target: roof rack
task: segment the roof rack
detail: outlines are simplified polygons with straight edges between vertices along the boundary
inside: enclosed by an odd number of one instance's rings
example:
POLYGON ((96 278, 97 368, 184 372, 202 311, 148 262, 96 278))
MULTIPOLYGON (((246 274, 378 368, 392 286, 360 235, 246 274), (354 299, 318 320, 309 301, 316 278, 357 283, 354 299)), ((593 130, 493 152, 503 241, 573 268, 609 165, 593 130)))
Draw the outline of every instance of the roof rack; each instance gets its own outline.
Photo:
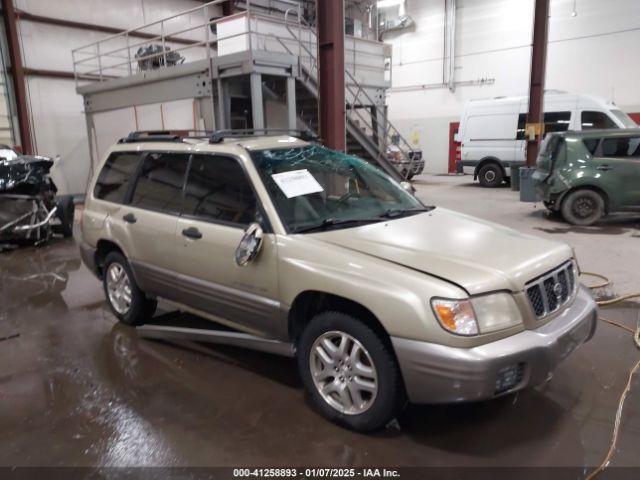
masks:
POLYGON ((120 144, 126 143, 149 142, 182 142, 182 137, 178 135, 173 134, 169 131, 163 130, 150 130, 148 131, 135 131, 128 134, 127 137, 122 138, 117 142, 120 144))
POLYGON ((219 130, 214 132, 209 138, 209 143, 214 144, 220 143, 227 138, 245 138, 260 135, 266 136, 285 135, 289 135, 305 141, 318 141, 319 137, 311 130, 294 130, 282 128, 277 129, 257 129, 227 130, 219 130))
POLYGON ((182 142, 186 139, 208 139, 210 144, 217 144, 222 142, 227 138, 247 138, 258 135, 266 136, 285 135, 289 135, 305 141, 319 141, 318 137, 313 131, 309 130, 273 129, 229 129, 227 130, 208 131, 206 130, 159 130, 137 131, 132 132, 118 141, 119 144, 145 142, 182 142))

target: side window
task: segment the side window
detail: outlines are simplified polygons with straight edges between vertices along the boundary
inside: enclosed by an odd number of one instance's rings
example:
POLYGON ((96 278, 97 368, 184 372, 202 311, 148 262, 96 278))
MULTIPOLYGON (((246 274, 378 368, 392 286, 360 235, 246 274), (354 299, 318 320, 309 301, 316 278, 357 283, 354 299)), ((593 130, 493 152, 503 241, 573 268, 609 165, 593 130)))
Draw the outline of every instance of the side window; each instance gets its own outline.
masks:
POLYGON ((145 158, 139 175, 137 179, 135 189, 130 204, 136 207, 175 213, 180 213, 182 201, 182 189, 189 159, 189 155, 184 153, 166 153, 154 152, 148 154, 145 158))
POLYGON ((525 134, 526 118, 527 114, 523 113, 521 113, 518 117, 518 122, 516 134, 516 140, 525 140, 525 134))
POLYGON ((211 221, 217 221, 242 225, 247 225, 256 220, 257 204, 251 184, 240 164, 234 158, 212 155, 194 155, 192 161, 187 181, 183 213, 211 221))
POLYGON ((119 152, 114 152, 108 158, 95 184, 94 193, 95 198, 116 203, 123 203, 127 192, 141 159, 141 153, 119 152))
POLYGON ((623 137, 619 138, 607 138, 602 141, 602 156, 607 157, 611 157, 626 158, 631 157, 636 158, 640 158, 640 137, 623 137))
POLYGON ((609 116, 602 112, 596 111, 582 111, 581 114, 581 124, 582 130, 599 129, 607 129, 618 128, 614 122, 609 116))
POLYGON ((589 152, 590 154, 594 155, 598 146, 600 139, 595 138, 591 138, 589 139, 583 139, 583 143, 589 152))
POLYGON ((544 112, 545 133, 564 132, 568 130, 570 122, 571 116, 571 112, 567 111, 560 112, 544 112))

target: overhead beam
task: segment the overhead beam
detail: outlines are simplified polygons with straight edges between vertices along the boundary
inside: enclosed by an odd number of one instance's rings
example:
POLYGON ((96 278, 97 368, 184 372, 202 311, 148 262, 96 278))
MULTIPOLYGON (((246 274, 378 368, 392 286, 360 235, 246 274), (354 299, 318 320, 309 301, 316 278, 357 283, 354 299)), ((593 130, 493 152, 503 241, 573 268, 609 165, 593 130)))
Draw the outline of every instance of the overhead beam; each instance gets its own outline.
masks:
POLYGON ((549 0, 535 0, 534 22, 533 33, 529 93, 529 108, 527 118, 527 139, 528 137, 526 163, 529 168, 535 166, 544 129, 544 113, 543 109, 546 67, 548 35, 549 0))
POLYGON ((17 108, 19 130, 22 152, 26 154, 33 154, 34 152, 28 113, 28 103, 26 92, 25 76, 21 53, 17 27, 17 23, 13 0, 2 0, 2 13, 4 21, 7 38, 9 53, 9 58, 11 65, 13 83, 17 108))
MULTIPOLYGON (((15 10, 15 15, 20 20, 77 29, 101 32, 112 34, 119 34, 128 30, 124 29, 102 25, 44 16, 34 14, 20 10, 15 10)), ((191 45, 198 43, 197 41, 171 36, 166 36, 165 41, 178 44, 191 45)), ((133 31, 130 31, 129 36, 138 38, 149 39, 155 39, 159 36, 156 34, 133 31)))
POLYGON ((345 89, 344 27, 344 0, 316 0, 317 14, 318 44, 319 56, 319 100, 320 136, 327 147, 341 151, 346 151, 345 89))

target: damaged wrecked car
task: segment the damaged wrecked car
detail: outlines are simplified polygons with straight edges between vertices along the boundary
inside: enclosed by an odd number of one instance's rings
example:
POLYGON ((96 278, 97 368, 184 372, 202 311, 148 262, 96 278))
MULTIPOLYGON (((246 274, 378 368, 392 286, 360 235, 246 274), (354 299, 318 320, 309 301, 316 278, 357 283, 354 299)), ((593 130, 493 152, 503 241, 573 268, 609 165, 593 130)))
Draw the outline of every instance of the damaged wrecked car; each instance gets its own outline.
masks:
POLYGON ((72 236, 74 209, 72 196, 57 196, 57 188, 50 176, 50 171, 55 162, 52 158, 43 156, 19 155, 8 146, 0 146, 0 250, 12 245, 31 244, 39 244, 47 242, 55 233, 66 237, 72 236))

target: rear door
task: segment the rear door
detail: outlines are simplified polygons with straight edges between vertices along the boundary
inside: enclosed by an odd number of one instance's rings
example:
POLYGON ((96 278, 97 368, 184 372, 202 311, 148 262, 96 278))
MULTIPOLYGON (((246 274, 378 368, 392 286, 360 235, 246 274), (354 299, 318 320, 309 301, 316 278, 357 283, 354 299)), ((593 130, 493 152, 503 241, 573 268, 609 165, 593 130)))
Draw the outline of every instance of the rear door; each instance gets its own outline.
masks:
POLYGON ((123 207, 120 213, 126 232, 130 239, 130 258, 138 282, 144 291, 172 299, 172 288, 176 279, 176 226, 182 203, 182 194, 189 157, 189 153, 175 152, 150 152, 144 157, 128 202, 123 207))
POLYGON ((602 183, 606 185, 613 204, 620 206, 640 206, 640 136, 620 137, 604 138, 600 144, 598 157, 594 159, 594 165, 602 183))
POLYGON ((209 154, 193 154, 186 184, 183 214, 178 221, 176 236, 179 247, 178 261, 181 274, 180 281, 176 288, 180 291, 181 303, 209 313, 236 326, 241 326, 254 333, 278 335, 284 323, 278 321, 280 313, 278 298, 277 267, 277 253, 274 235, 265 232, 261 251, 254 261, 243 267, 236 266, 235 251, 250 223, 256 222, 260 211, 258 198, 246 173, 239 160, 233 157, 209 154))

